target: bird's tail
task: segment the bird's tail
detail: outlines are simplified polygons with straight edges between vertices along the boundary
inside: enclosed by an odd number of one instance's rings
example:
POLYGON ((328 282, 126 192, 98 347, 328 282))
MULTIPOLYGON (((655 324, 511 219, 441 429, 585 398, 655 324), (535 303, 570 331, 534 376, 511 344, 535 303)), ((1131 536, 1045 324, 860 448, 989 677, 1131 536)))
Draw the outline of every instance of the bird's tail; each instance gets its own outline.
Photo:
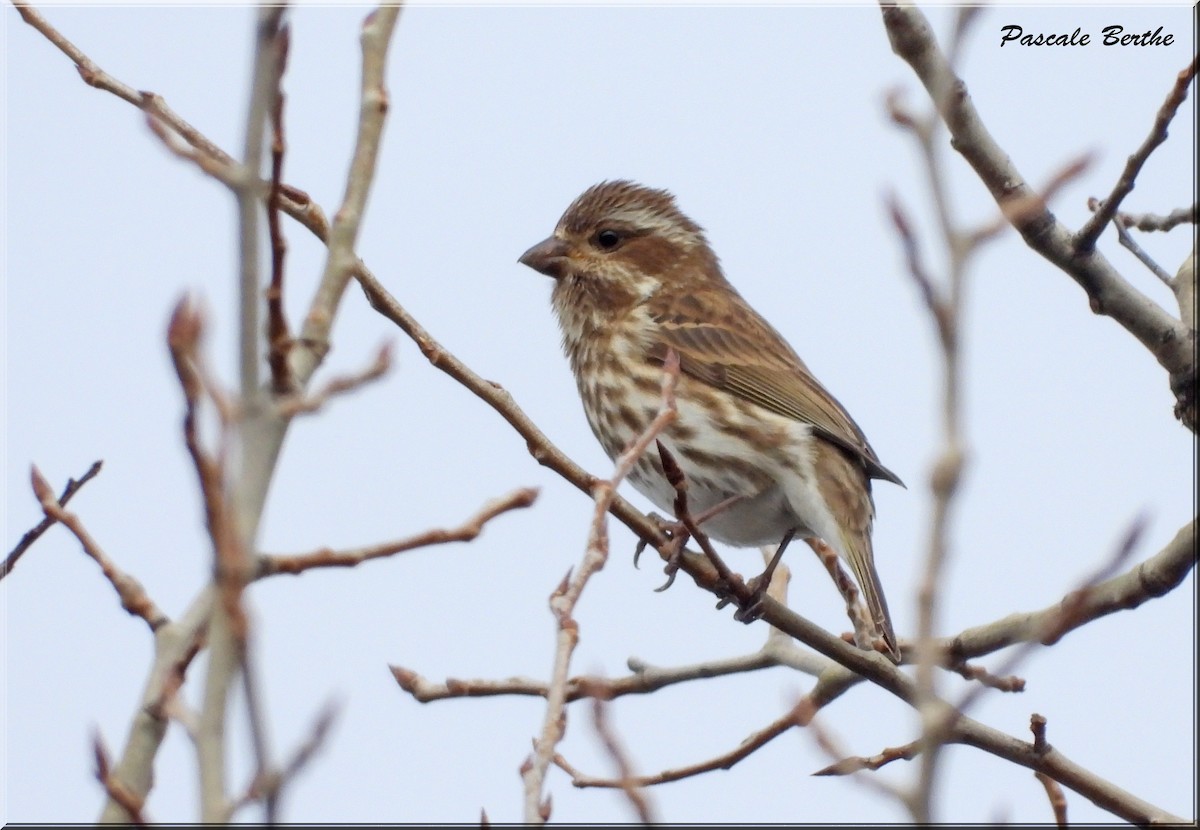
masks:
POLYGON ((884 641, 893 662, 900 663, 901 654, 891 621, 886 600, 882 588, 878 573, 875 566, 871 541, 869 534, 857 534, 845 531, 842 535, 843 548, 848 562, 863 595, 877 631, 884 641))

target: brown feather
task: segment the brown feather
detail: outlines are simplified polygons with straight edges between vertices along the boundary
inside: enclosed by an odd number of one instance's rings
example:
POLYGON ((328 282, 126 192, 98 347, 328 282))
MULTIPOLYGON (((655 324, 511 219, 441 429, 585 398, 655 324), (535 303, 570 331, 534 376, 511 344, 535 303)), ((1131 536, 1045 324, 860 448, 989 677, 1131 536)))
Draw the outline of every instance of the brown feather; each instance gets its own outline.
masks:
POLYGON ((679 353, 682 372, 721 390, 727 391, 776 413, 812 425, 816 434, 853 456, 871 477, 904 485, 897 476, 881 464, 862 431, 836 399, 815 378, 783 337, 722 279, 722 283, 683 295, 689 299, 672 302, 660 293, 647 302, 651 318, 658 324, 657 341, 650 346, 649 358, 661 363, 669 347, 679 353), (686 305, 693 307, 688 314, 683 310, 686 305))
POLYGON ((853 463, 847 455, 828 443, 816 442, 813 465, 817 472, 816 483, 824 501, 838 521, 841 539, 824 541, 839 549, 849 564, 862 593, 876 628, 896 661, 900 660, 901 655, 874 560, 871 537, 874 509, 869 481, 861 468, 853 463))

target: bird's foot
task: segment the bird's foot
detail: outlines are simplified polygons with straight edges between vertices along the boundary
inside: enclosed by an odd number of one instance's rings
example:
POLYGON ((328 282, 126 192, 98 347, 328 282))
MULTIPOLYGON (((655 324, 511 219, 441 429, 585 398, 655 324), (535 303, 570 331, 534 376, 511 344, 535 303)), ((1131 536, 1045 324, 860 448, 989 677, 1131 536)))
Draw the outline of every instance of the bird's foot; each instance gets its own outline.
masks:
POLYGON ((746 586, 748 596, 738 603, 738 609, 734 614, 734 620, 749 624, 759 619, 763 613, 764 607, 763 601, 766 596, 771 580, 771 573, 768 571, 750 580, 746 586))
MULTIPOLYGON (((664 567, 664 572, 667 576, 667 581, 654 591, 659 592, 667 590, 673 583, 680 566, 679 562, 685 545, 690 538, 690 534, 683 523, 678 521, 670 521, 653 512, 646 515, 669 541, 668 555, 664 567)), ((637 544, 634 555, 634 564, 637 568, 639 557, 648 546, 648 542, 643 538, 637 544)))
POLYGON ((739 603, 738 611, 734 615, 734 619, 748 624, 760 618, 764 609, 764 602, 771 584, 774 573, 785 551, 795 535, 795 529, 788 531, 784 536, 767 566, 760 575, 750 580, 746 587, 747 594, 744 600, 739 603))

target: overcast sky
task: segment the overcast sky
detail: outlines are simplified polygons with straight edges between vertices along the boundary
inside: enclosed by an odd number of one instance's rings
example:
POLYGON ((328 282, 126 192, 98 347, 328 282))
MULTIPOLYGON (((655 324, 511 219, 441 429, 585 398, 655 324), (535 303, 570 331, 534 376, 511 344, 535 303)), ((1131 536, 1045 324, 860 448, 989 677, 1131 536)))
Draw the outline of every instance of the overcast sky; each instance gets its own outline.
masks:
MULTIPOLYGON (((931 270, 943 272, 917 151, 883 111, 888 89, 924 105, 920 83, 890 51, 877 7, 409 8, 400 18, 388 70, 391 104, 378 174, 358 250, 375 274, 444 346, 505 389, 566 453, 597 475, 612 468, 586 426, 549 307, 550 281, 515 262, 588 184, 625 177, 676 192, 682 209, 706 228, 733 284, 774 323, 861 425, 881 458, 909 487, 877 483, 876 557, 900 636, 911 636, 929 515, 928 471, 938 447, 939 367, 935 338, 882 206, 894 190, 920 223, 931 270)), ((395 372, 292 427, 261 526, 263 551, 294 552, 369 544, 463 521, 489 499, 526 484, 542 488, 535 508, 499 517, 475 543, 419 551, 354 569, 266 579, 248 592, 275 756, 302 741, 326 700, 342 703, 330 740, 284 800, 289 821, 460 821, 521 819, 520 765, 541 725, 543 702, 529 697, 416 703, 394 685, 389 662, 430 677, 549 677, 555 636, 546 598, 583 551, 591 502, 528 455, 524 441, 496 414, 435 368, 350 287, 323 376, 360 369, 383 340, 397 342, 395 372)), ((5 550, 42 516, 27 483, 35 462, 57 489, 102 457, 105 470, 70 504, 110 555, 172 616, 185 610, 212 566, 193 472, 180 437, 182 402, 163 339, 170 310, 184 291, 197 292, 210 310, 208 353, 222 378, 234 386, 236 219, 228 191, 164 151, 134 107, 81 83, 71 63, 7 7, 2 10, 5 64, 5 550)), ((1094 316, 1081 289, 1007 233, 972 264, 965 335, 968 466, 943 598, 943 634, 1053 603, 1103 563, 1137 514, 1150 518, 1137 558, 1157 552, 1194 513, 1193 437, 1172 417, 1167 378, 1146 350, 1110 319, 1094 316)), ((1052 207, 1070 228, 1086 220, 1086 198, 1106 195, 1195 46, 1190 6, 988 9, 964 50, 963 78, 992 133, 1035 186, 1087 150, 1097 161, 1052 207), (1002 25, 1034 32, 1091 32, 1087 47, 1000 47, 1002 25), (1172 46, 1103 47, 1099 32, 1107 25, 1174 34, 1172 46)), ((52 529, 3 581, 3 820, 92 822, 102 802, 88 745, 93 727, 119 752, 151 662, 151 640, 65 530, 52 529)), ((986 694, 972 715, 1024 740, 1033 711, 1048 717, 1050 742, 1076 761, 1162 808, 1195 817, 1195 580, 1168 596, 1088 626, 1022 664, 1023 695, 986 694)), ((176 111, 230 152, 241 148, 253 18, 249 8, 47 8, 48 19, 117 79, 161 94, 176 111)), ((762 644, 766 624, 740 625, 685 579, 663 594, 653 557, 632 568, 633 535, 614 523, 611 560, 583 594, 575 670, 620 677, 631 656, 663 667, 742 654, 762 644)), ((902 808, 852 780, 809 777, 829 762, 806 732, 791 732, 734 768, 650 791, 666 821, 903 821, 902 808)), ((356 125, 361 9, 301 8, 291 14, 286 177, 332 212, 340 198, 356 125)), ((726 751, 785 711, 813 679, 776 669, 617 700, 610 718, 642 774, 691 763, 726 751)), ((948 749, 936 803, 941 820, 1049 822, 1047 796, 1030 772, 968 748, 948 749)), ((819 716, 852 753, 870 755, 920 734, 913 710, 878 688, 856 687, 819 716)), ((1162 214, 1194 202, 1194 86, 1166 144, 1151 158, 1125 208, 1162 214)), ((146 812, 158 822, 197 819, 196 756, 180 729, 169 731, 146 812)), ((836 632, 848 628, 837 594, 806 547, 791 550, 793 607, 836 632)), ((629 821, 629 805, 611 791, 577 790, 555 769, 547 779, 557 821, 629 821)), ((289 222, 288 311, 298 321, 321 271, 323 248, 289 222)), ((988 221, 996 208, 965 164, 944 147, 957 220, 988 221)), ((612 773, 584 708, 572 708, 563 755, 586 772, 612 773)), ((1106 233, 1099 246, 1136 286, 1173 311, 1171 294, 1106 233)), ((1191 246, 1186 229, 1141 240, 1172 273, 1191 246)), ((239 713, 231 743, 233 787, 247 780, 253 760, 239 713)), ((1073 822, 1112 818, 1068 791, 1073 822)), ((730 551, 729 562, 748 576, 761 566, 754 551, 730 551)), ((907 785, 917 768, 899 761, 877 775, 907 785)), ((195 704, 206 664, 193 664, 186 693, 195 704)), ((952 11, 929 9, 936 31, 947 34, 952 11)))

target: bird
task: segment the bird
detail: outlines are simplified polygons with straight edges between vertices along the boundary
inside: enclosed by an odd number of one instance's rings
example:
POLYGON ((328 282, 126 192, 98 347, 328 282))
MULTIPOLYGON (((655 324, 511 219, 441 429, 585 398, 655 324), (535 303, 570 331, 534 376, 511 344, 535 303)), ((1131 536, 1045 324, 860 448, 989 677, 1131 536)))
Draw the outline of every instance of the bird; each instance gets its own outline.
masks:
MULTIPOLYGON (((702 227, 680 210, 672 193, 626 180, 607 180, 588 188, 569 205, 549 237, 526 250, 517 261, 554 280, 550 301, 590 428, 609 457, 614 459, 657 417, 663 368, 672 351, 680 363, 675 392, 677 417, 658 438, 685 475, 691 514, 713 512, 700 527, 707 536, 734 547, 780 546, 757 588, 764 590, 771 571, 791 538, 821 539, 849 564, 888 656, 896 663, 902 658, 874 560, 871 535, 875 511, 871 490, 873 478, 904 486, 899 477, 884 466, 851 416, 814 376, 781 334, 740 295, 725 275, 702 227)), ((672 512, 676 493, 655 453, 646 452, 634 464, 628 480, 660 510, 672 512)))

